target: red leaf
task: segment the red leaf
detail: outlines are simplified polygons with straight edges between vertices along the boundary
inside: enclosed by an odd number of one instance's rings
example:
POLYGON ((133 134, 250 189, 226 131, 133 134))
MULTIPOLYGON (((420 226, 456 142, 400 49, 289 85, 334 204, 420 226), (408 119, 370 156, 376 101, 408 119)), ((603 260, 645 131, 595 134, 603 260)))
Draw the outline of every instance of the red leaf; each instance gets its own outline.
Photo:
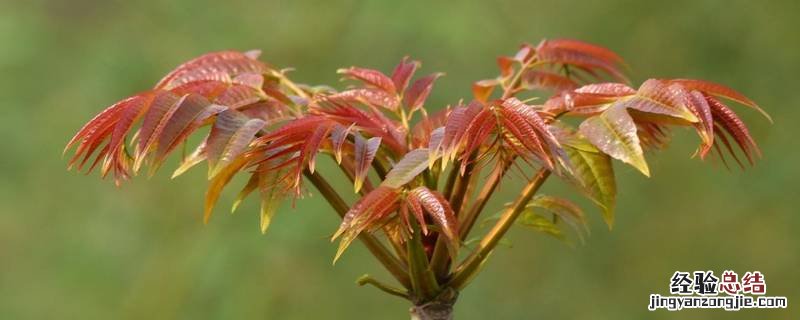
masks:
POLYGON ((644 82, 637 91, 636 95, 619 102, 627 108, 638 110, 646 113, 664 115, 677 119, 687 121, 691 123, 700 121, 687 107, 688 103, 688 92, 680 85, 653 79, 644 82))
MULTIPOLYGON (((425 187, 418 187, 409 192, 409 198, 414 197, 430 216, 435 224, 442 230, 442 234, 447 238, 451 254, 457 253, 460 241, 458 227, 458 223, 448 201, 440 194, 425 187)), ((425 224, 424 220, 419 223, 425 224)))
POLYGON ((231 110, 226 110, 218 115, 214 124, 208 137, 206 150, 209 167, 209 177, 213 177, 243 152, 250 143, 257 132, 265 125, 265 121, 258 119, 252 119, 237 111, 231 110))
POLYGON ((752 165, 754 161, 752 155, 754 153, 760 157, 761 153, 758 147, 749 132, 749 131, 743 122, 732 110, 715 98, 708 96, 707 99, 712 115, 716 123, 731 136, 741 149, 747 158, 749 163, 752 165))
POLYGON ((573 40, 545 40, 538 45, 536 51, 537 56, 542 62, 554 64, 563 64, 575 66, 593 75, 596 70, 601 70, 619 80, 626 81, 625 77, 618 66, 622 61, 618 56, 609 50, 601 47, 573 40))
POLYGON ((565 76, 551 72, 536 70, 528 70, 523 73, 522 77, 523 87, 529 90, 534 89, 549 89, 557 92, 575 89, 577 87, 577 83, 571 79, 565 76))
POLYGON ((636 94, 636 90, 626 85, 621 83, 616 83, 611 82, 607 83, 603 83, 589 84, 573 90, 577 93, 593 94, 606 96, 613 97, 621 97, 636 94))
POLYGON ((370 166, 381 143, 381 137, 374 137, 367 140, 360 135, 355 135, 355 141, 354 160, 356 165, 355 170, 355 177, 354 186, 355 192, 359 192, 367 175, 370 166))
POLYGON ((392 111, 396 110, 399 104, 398 96, 390 94, 385 91, 376 89, 366 88, 361 89, 356 89, 344 91, 330 96, 333 99, 341 99, 345 101, 357 102, 385 108, 392 111))
POLYGON ((393 72, 391 78, 396 89, 400 93, 404 92, 407 86, 409 81, 413 76, 416 70, 419 66, 419 61, 409 61, 409 59, 406 55, 396 67, 393 72))
POLYGON ((219 107, 212 106, 210 102, 204 98, 196 95, 190 95, 183 97, 167 120, 160 127, 160 131, 156 140, 156 154, 153 169, 157 168, 159 164, 163 161, 167 154, 173 150, 178 144, 182 143, 189 134, 200 125, 203 120, 217 112, 222 111, 219 107))
POLYGON ((443 75, 442 73, 435 73, 416 80, 411 86, 404 96, 404 103, 409 110, 414 111, 422 107, 431 91, 434 81, 439 77, 443 75))
POLYGON ((349 245, 361 232, 370 227, 372 227, 374 222, 380 220, 390 213, 397 207, 397 203, 399 199, 399 192, 394 189, 386 187, 378 187, 356 202, 350 210, 345 215, 339 228, 332 238, 333 241, 340 236, 342 237, 334 262, 339 258, 349 245))
POLYGON ((354 79, 361 81, 368 85, 382 90, 393 95, 397 94, 397 91, 393 82, 391 79, 379 71, 370 69, 353 67, 346 69, 341 69, 336 72, 343 74, 348 77, 354 79))
POLYGON ((486 80, 481 80, 473 83, 472 88, 472 92, 475 99, 481 102, 487 102, 492 93, 497 85, 501 83, 496 79, 484 79, 486 80))
POLYGON ((156 86, 157 89, 164 89, 168 90, 191 82, 202 80, 222 80, 229 79, 236 75, 246 73, 255 73, 260 74, 269 70, 266 64, 254 59, 253 53, 244 53, 233 51, 224 51, 205 54, 181 65, 164 77, 156 86))
POLYGON ((710 150, 713 144, 714 134, 714 124, 711 112, 710 107, 704 95, 698 91, 691 91, 688 96, 688 105, 690 109, 700 121, 693 124, 701 138, 702 142, 698 152, 702 160, 710 150))
POLYGON ((708 81, 688 79, 676 79, 668 81, 679 84, 688 90, 697 90, 706 94, 731 100, 755 109, 767 118, 771 123, 772 121, 770 116, 753 101, 748 98, 744 95, 726 86, 708 81))

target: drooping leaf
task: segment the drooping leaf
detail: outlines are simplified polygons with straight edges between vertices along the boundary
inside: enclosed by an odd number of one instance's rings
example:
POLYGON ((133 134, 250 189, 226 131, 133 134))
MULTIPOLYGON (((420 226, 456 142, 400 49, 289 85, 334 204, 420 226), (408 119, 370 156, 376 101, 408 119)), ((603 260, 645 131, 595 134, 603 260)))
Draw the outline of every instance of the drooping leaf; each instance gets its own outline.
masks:
POLYGON ((517 223, 548 235, 560 240, 565 241, 566 237, 558 226, 550 219, 538 214, 532 209, 526 209, 521 215, 517 221, 517 223))
POLYGON ((636 125, 626 111, 625 105, 619 104, 615 104, 602 113, 584 120, 580 125, 579 132, 600 150, 614 158, 632 165, 645 175, 649 177, 649 169, 644 157, 637 133, 636 125))
POLYGON ((173 179, 181 175, 187 171, 194 166, 207 159, 207 144, 208 136, 194 149, 194 151, 188 155, 184 157, 179 166, 173 173, 171 177, 173 179))
POLYGON ((289 170, 285 167, 279 168, 268 168, 266 164, 261 164, 254 174, 258 175, 258 187, 261 199, 260 218, 260 229, 262 233, 266 232, 271 222, 274 215, 279 208, 281 203, 285 198, 288 193, 288 190, 292 188, 288 183, 287 175, 289 170))
POLYGON ((170 92, 164 92, 159 94, 155 97, 151 106, 145 116, 138 133, 138 143, 134 157, 134 171, 138 171, 143 163, 147 155, 157 143, 158 137, 168 121, 186 97, 180 97, 170 92))
POLYGON ((240 171, 244 167, 247 162, 247 159, 243 157, 238 157, 231 163, 222 170, 210 181, 205 197, 203 220, 207 224, 212 214, 214 206, 215 206, 224 187, 230 182, 234 175, 240 171))
POLYGON ((220 113, 217 117, 215 122, 208 137, 207 152, 206 150, 209 166, 209 171, 208 176, 212 177, 215 175, 242 153, 252 140, 257 132, 265 125, 265 121, 260 119, 252 119, 237 111, 229 109, 220 113))
POLYGON ((333 127, 331 134, 331 143, 335 158, 337 163, 342 163, 342 148, 348 136, 353 129, 353 125, 348 126, 346 127, 338 124, 333 127))
POLYGON ((613 167, 610 157, 606 154, 597 149, 582 137, 573 134, 569 140, 562 140, 566 153, 569 157, 573 169, 571 177, 575 178, 577 184, 584 193, 602 209, 603 218, 609 228, 613 228, 614 218, 614 213, 616 201, 616 182, 614 174, 613 167))
POLYGON ((345 215, 339 228, 332 238, 332 241, 341 236, 340 244, 334 259, 334 263, 361 232, 370 227, 374 227, 373 223, 383 218, 397 208, 397 204, 399 199, 399 193, 396 189, 380 186, 375 189, 356 202, 345 215))
POLYGON ((156 169, 170 151, 171 152, 182 141, 208 117, 223 110, 223 107, 212 105, 209 101, 202 97, 195 95, 189 95, 184 97, 170 117, 164 125, 156 141, 156 147, 155 162, 152 169, 156 169))
POLYGON ((770 116, 753 101, 744 95, 729 87, 719 84, 707 81, 690 79, 674 79, 668 81, 679 84, 688 90, 696 90, 713 96, 731 100, 752 108, 759 112, 771 122, 773 121, 770 116))
MULTIPOLYGON (((743 121, 729 108, 718 100, 712 97, 707 97, 707 101, 711 110, 712 116, 719 127, 727 132, 733 139, 743 152, 751 166, 754 162, 753 155, 761 157, 761 152, 743 121)), ((717 135, 717 137, 722 137, 722 135, 717 135)))
POLYGON ((392 188, 399 188, 411 181, 428 167, 430 156, 430 151, 426 148, 422 148, 409 151, 400 161, 396 163, 388 173, 381 185, 392 188))
POLYGON ((355 139, 354 158, 356 167, 355 168, 354 186, 355 192, 359 192, 367 175, 370 166, 381 143, 381 138, 377 137, 370 138, 368 140, 359 135, 355 135, 355 139))
POLYGON ((261 172, 254 172, 251 176, 245 186, 240 191, 237 195, 232 205, 231 209, 231 213, 235 212, 246 197, 248 196, 259 187, 261 172))
POLYGON ((560 220, 562 220, 571 227, 583 242, 583 234, 589 232, 587 221, 583 211, 575 204, 565 199, 546 195, 538 195, 527 204, 525 208, 542 209, 549 212, 560 220))
POLYGON ((693 124, 701 139, 701 147, 697 150, 702 160, 710 150, 714 141, 714 124, 711 112, 710 107, 704 95, 698 91, 691 91, 688 96, 689 108, 700 121, 693 124))

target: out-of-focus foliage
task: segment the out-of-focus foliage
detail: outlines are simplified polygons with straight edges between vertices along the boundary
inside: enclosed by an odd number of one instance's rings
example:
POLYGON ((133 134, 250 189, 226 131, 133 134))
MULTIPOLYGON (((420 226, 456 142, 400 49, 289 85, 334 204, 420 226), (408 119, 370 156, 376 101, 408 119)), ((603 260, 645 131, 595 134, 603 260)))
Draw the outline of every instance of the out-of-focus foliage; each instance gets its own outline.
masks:
MULTIPOLYGON (((461 296, 458 318, 583 317, 596 318, 645 317, 644 304, 649 293, 665 293, 668 275, 678 269, 757 269, 767 274, 771 294, 797 297, 797 277, 791 270, 798 262, 798 239, 793 231, 798 223, 787 187, 796 177, 797 151, 790 148, 797 130, 780 120, 796 118, 798 98, 792 95, 790 67, 799 50, 788 31, 797 28, 797 5, 774 3, 758 7, 744 2, 733 5, 687 3, 656 8, 643 4, 604 4, 600 7, 519 3, 472 5, 455 8, 433 5, 421 13, 411 4, 324 3, 312 4, 279 3, 243 4, 233 2, 198 17, 185 9, 198 4, 86 2, 34 2, 2 5, 0 36, 9 49, 0 54, 5 110, 2 129, 7 144, 0 193, 1 310, 14 318, 68 316, 87 318, 129 317, 198 318, 262 317, 265 313, 285 318, 348 318, 361 314, 396 316, 404 307, 370 291, 349 286, 357 271, 372 263, 360 248, 332 269, 328 267, 332 246, 321 246, 337 219, 320 211, 330 210, 316 195, 298 204, 297 213, 282 215, 272 223, 283 225, 264 237, 252 231, 258 206, 244 202, 236 218, 223 217, 203 228, 190 206, 203 194, 195 187, 204 181, 204 173, 190 173, 170 184, 139 179, 118 192, 104 183, 65 174, 52 153, 81 121, 118 98, 147 86, 175 62, 214 50, 263 48, 267 62, 300 67, 292 76, 308 83, 335 83, 333 72, 341 65, 381 66, 385 71, 406 53, 425 62, 428 69, 448 71, 425 105, 442 105, 469 94, 469 79, 485 78, 495 73, 486 59, 503 53, 520 42, 545 37, 583 38, 618 50, 632 67, 634 80, 643 75, 713 79, 745 92, 770 110, 776 125, 751 127, 766 158, 762 164, 744 173, 728 174, 721 164, 716 171, 695 162, 671 161, 692 154, 688 135, 650 164, 651 171, 665 172, 646 182, 619 165, 620 185, 631 185, 617 198, 618 229, 611 235, 596 227, 589 245, 569 250, 545 237, 514 233, 511 242, 525 242, 525 246, 498 250, 489 268, 499 272, 486 272, 461 296), (576 300, 594 302, 584 308, 569 307, 576 300), (529 309, 530 301, 539 301, 543 308, 529 309), (292 277, 299 269, 310 278, 292 277), (297 309, 313 300, 317 307, 297 309), (316 298, 343 289, 340 295, 316 298), (721 12, 711 19, 702 12, 721 12), (307 223, 310 215, 321 223, 307 223)), ((655 315, 659 317, 720 317, 722 313, 702 312, 655 315)), ((531 86, 545 77, 531 74, 526 80, 531 86)), ((748 122, 760 121, 754 113, 740 113, 748 122)), ((554 184, 547 191, 557 195, 567 189, 554 184)))

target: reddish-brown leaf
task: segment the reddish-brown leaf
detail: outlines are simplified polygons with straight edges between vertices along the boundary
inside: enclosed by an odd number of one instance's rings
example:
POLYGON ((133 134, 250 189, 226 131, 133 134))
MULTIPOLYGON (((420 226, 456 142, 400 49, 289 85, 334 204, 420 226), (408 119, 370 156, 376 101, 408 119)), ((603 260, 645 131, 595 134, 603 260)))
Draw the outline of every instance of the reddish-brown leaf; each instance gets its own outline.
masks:
MULTIPOLYGON (((449 203, 440 193, 431 190, 425 187, 419 187, 409 191, 409 197, 414 197, 430 216, 432 221, 442 230, 442 233, 448 240, 448 246, 453 257, 457 253, 460 242, 458 227, 458 222, 455 217, 454 213, 449 203)), ((424 225, 424 221, 419 223, 424 225)))
POLYGON ((692 123, 700 121, 688 108, 688 92, 680 85, 653 79, 651 79, 644 82, 637 91, 636 95, 619 101, 627 108, 633 109, 652 114, 663 115, 692 123))
POLYGON ((723 85, 707 81, 688 79, 674 79, 668 81, 679 84, 688 90, 695 90, 700 91, 706 94, 731 100, 755 109, 767 118, 771 123, 772 121, 770 116, 753 101, 742 94, 733 89, 723 85))
POLYGON ((409 61, 409 57, 405 56, 401 61, 395 68, 392 74, 391 78, 396 89, 398 93, 404 92, 410 80, 413 76, 416 70, 419 66, 419 62, 413 60, 409 61))
POLYGON ((443 75, 442 73, 435 73, 416 80, 404 95, 404 103, 407 108, 412 111, 417 110, 423 106, 432 88, 434 80, 443 75))
POLYGON ((363 88, 359 89, 354 89, 341 92, 330 96, 330 98, 353 102, 358 102, 388 109, 393 111, 397 109, 399 105, 399 100, 397 96, 388 93, 382 90, 370 88, 363 88))
POLYGON ((730 135, 741 149, 752 166, 753 162, 753 153, 760 157, 761 153, 759 149, 744 123, 732 110, 715 98, 707 96, 707 100, 713 117, 716 123, 730 135))
POLYGON ((206 153, 209 165, 209 177, 213 177, 243 152, 250 143, 258 131, 265 125, 265 121, 260 119, 252 119, 237 111, 229 109, 220 113, 217 117, 215 122, 208 137, 206 153))
POLYGON ((472 92, 475 99, 481 102, 487 102, 492 93, 496 87, 500 84, 499 80, 495 79, 486 79, 474 82, 472 86, 472 92))
POLYGON ((571 65, 583 70, 591 74, 595 74, 596 70, 600 70, 610 75, 619 80, 626 81, 626 79, 619 67, 622 61, 618 56, 609 50, 595 45, 572 40, 565 40, 557 39, 555 40, 544 40, 536 47, 536 54, 539 60, 546 63, 571 65))
POLYGON ((224 51, 220 52, 209 53, 184 63, 168 74, 156 85, 156 89, 164 89, 168 90, 191 82, 203 80, 227 80, 239 74, 248 73, 253 73, 260 74, 269 70, 267 65, 255 59, 258 55, 253 52, 244 53, 233 51, 224 51))
POLYGON ((346 69, 339 69, 337 72, 351 78, 362 82, 369 86, 383 90, 390 94, 395 95, 397 94, 397 90, 391 78, 388 77, 380 71, 369 69, 354 67, 346 69))
POLYGON ((553 90, 557 92, 576 89, 577 83, 568 77, 551 72, 532 69, 524 72, 521 79, 524 88, 528 90, 535 89, 540 89, 553 90))
POLYGON ((208 100, 200 96, 194 95, 188 95, 183 98, 176 106, 175 110, 161 127, 156 139, 156 151, 153 169, 155 169, 176 146, 183 142, 188 135, 201 124, 203 120, 212 115, 221 111, 221 107, 212 105, 208 100))
POLYGON ((352 207, 345 215, 339 228, 332 238, 332 241, 341 236, 340 244, 334 259, 334 263, 358 235, 367 228, 372 227, 372 223, 381 219, 392 212, 397 207, 397 203, 399 199, 399 192, 395 189, 387 187, 378 187, 356 202, 352 207))
POLYGON ((381 143, 381 137, 374 137, 367 140, 360 135, 355 135, 355 141, 354 158, 356 167, 355 168, 354 186, 355 192, 359 192, 366 178, 370 166, 374 158, 381 143))

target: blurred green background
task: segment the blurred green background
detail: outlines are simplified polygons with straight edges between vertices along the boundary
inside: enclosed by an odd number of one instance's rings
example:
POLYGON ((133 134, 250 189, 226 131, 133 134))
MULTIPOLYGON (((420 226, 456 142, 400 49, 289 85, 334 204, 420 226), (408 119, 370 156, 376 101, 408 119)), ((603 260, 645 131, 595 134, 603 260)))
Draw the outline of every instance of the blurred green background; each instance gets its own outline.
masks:
MULTIPOLYGON (((798 186, 800 96, 798 92, 800 9, 799 1, 638 1, 433 3, 429 1, 142 1, 96 0, 0 1, 0 147, 0 319, 407 319, 407 303, 372 289, 356 287, 354 280, 364 272, 386 277, 363 248, 357 244, 333 268, 330 263, 336 246, 327 239, 339 223, 326 204, 314 195, 281 212, 266 236, 258 232, 255 201, 247 202, 237 215, 224 214, 233 196, 226 194, 211 224, 203 226, 200 216, 205 183, 202 169, 170 182, 166 171, 150 180, 141 177, 117 189, 111 182, 66 171, 61 151, 68 138, 86 121, 110 103, 151 86, 176 64, 211 50, 263 48, 263 59, 279 67, 296 67, 293 78, 310 84, 337 84, 336 68, 358 64, 388 71, 406 53, 424 62, 423 72, 445 71, 429 101, 429 106, 443 106, 469 96, 470 82, 495 75, 494 57, 514 52, 519 43, 559 37, 576 38, 610 47, 627 59, 636 84, 648 77, 686 77, 713 80, 737 88, 761 104, 776 119, 773 126, 754 112, 739 108, 766 156, 756 167, 743 172, 689 158, 698 139, 689 130, 678 131, 671 149, 648 157, 654 177, 647 179, 627 167, 617 165, 620 188, 616 227, 609 233, 593 207, 584 207, 592 214, 592 234, 585 245, 572 248, 548 237, 517 228, 509 235, 514 247, 498 249, 484 271, 459 299, 457 319, 787 319, 798 314, 800 252, 798 186), (650 293, 668 294, 668 279, 674 271, 713 270, 718 274, 726 268, 740 272, 757 269, 766 275, 769 295, 788 296, 790 309, 729 312, 718 310, 646 311, 650 293)), ((502 191, 506 198, 516 193, 518 183, 508 182, 502 191)), ((558 193, 563 186, 556 183, 547 186, 558 193)))

